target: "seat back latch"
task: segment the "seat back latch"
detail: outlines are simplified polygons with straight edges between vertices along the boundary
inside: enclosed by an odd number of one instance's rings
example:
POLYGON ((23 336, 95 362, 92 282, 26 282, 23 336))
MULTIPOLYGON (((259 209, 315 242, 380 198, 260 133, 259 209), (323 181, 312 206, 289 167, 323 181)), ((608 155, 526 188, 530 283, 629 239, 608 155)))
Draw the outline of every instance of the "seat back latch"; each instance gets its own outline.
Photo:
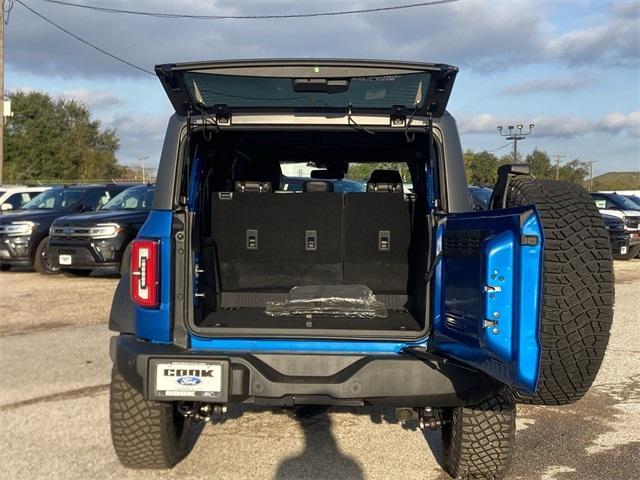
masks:
POLYGON ((317 245, 317 231, 315 230, 306 230, 305 233, 305 250, 308 251, 317 251, 318 246, 317 245))
POLYGON ((246 232, 246 249, 249 250, 258 250, 258 230, 256 229, 247 229, 246 232))
POLYGON ((378 251, 390 251, 391 247, 390 238, 390 231, 386 230, 382 230, 378 232, 378 251))

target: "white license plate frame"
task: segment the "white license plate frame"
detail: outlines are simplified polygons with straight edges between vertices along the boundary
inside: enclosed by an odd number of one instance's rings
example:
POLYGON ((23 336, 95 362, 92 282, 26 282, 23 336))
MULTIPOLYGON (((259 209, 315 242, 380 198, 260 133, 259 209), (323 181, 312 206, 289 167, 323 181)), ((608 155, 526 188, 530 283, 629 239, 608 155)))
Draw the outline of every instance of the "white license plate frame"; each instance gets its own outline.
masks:
POLYGON ((153 388, 152 392, 154 397, 174 400, 187 399, 205 401, 227 401, 228 361, 218 360, 187 360, 189 361, 166 359, 168 360, 157 359, 152 361, 150 365, 153 388))
POLYGON ((60 265, 67 266, 72 265, 73 261, 72 259, 72 255, 66 254, 62 254, 58 256, 58 261, 60 265))
POLYGON ((626 246, 622 246, 620 249, 620 254, 623 255, 627 254, 628 250, 626 246))

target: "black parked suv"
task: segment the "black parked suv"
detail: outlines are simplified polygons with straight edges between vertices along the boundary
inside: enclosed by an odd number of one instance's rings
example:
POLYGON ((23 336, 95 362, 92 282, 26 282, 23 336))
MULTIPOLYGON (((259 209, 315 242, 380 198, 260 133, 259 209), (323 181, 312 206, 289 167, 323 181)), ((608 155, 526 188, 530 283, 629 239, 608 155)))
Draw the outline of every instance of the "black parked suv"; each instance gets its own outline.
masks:
POLYGON ((131 274, 119 280, 110 315, 112 372, 110 410, 112 441, 121 463, 132 468, 171 468, 189 453, 197 422, 225 413, 228 404, 252 404, 292 409, 313 405, 357 408, 371 406, 396 408, 398 419, 442 430, 444 468, 455 478, 502 478, 514 451, 516 404, 559 405, 578 401, 589 389, 603 360, 612 319, 613 275, 609 239, 596 205, 581 187, 563 182, 531 179, 527 165, 503 165, 486 211, 472 211, 457 125, 445 109, 457 72, 455 67, 439 64, 352 60, 262 60, 161 65, 155 69, 176 111, 167 128, 151 213, 131 247, 131 274), (402 164, 411 177, 411 188, 405 188, 400 171, 389 167, 372 171, 365 192, 335 193, 330 176, 340 179, 353 163, 402 164), (305 182, 301 192, 283 191, 282 165, 302 162, 327 171, 305 182))
POLYGON ((74 212, 83 212, 92 211, 107 203, 113 197, 131 185, 113 184, 105 185, 77 185, 53 188, 40 194, 27 203, 19 210, 6 213, 0 217, 0 266, 1 270, 7 270, 13 266, 32 266, 38 273, 49 274, 59 273, 59 269, 51 263, 48 253, 47 245, 49 237, 49 230, 54 220, 59 217, 74 212))
POLYGON ((58 218, 51 227, 48 247, 50 261, 55 267, 72 274, 84 276, 88 275, 94 270, 104 273, 121 273, 128 271, 130 260, 130 243, 146 220, 151 206, 155 187, 151 185, 142 185, 129 188, 116 196, 97 211, 85 213, 79 213, 58 218))

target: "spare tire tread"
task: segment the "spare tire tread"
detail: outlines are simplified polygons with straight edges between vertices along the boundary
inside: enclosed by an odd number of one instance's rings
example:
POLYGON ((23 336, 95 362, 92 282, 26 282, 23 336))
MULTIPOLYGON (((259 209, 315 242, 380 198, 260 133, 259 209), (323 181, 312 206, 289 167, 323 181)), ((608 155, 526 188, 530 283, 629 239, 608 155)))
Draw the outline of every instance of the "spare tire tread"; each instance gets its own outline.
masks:
POLYGON ((537 394, 529 398, 511 389, 511 398, 520 403, 547 405, 560 405, 574 402, 581 398, 591 386, 600 367, 609 339, 613 313, 614 282, 609 237, 598 210, 587 192, 577 185, 558 181, 515 178, 511 181, 507 202, 509 207, 536 204, 542 223, 545 237, 540 338, 542 347, 542 354, 537 394))

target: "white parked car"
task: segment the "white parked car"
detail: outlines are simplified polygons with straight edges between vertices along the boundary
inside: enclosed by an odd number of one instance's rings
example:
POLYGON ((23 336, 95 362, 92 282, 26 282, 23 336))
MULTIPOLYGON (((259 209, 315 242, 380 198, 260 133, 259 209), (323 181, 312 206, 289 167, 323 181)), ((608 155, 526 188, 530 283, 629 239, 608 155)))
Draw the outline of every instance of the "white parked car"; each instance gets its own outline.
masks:
POLYGON ((6 185, 4 186, 0 186, 0 213, 9 210, 15 210, 20 208, 26 203, 39 194, 51 188, 48 186, 24 186, 6 185))

